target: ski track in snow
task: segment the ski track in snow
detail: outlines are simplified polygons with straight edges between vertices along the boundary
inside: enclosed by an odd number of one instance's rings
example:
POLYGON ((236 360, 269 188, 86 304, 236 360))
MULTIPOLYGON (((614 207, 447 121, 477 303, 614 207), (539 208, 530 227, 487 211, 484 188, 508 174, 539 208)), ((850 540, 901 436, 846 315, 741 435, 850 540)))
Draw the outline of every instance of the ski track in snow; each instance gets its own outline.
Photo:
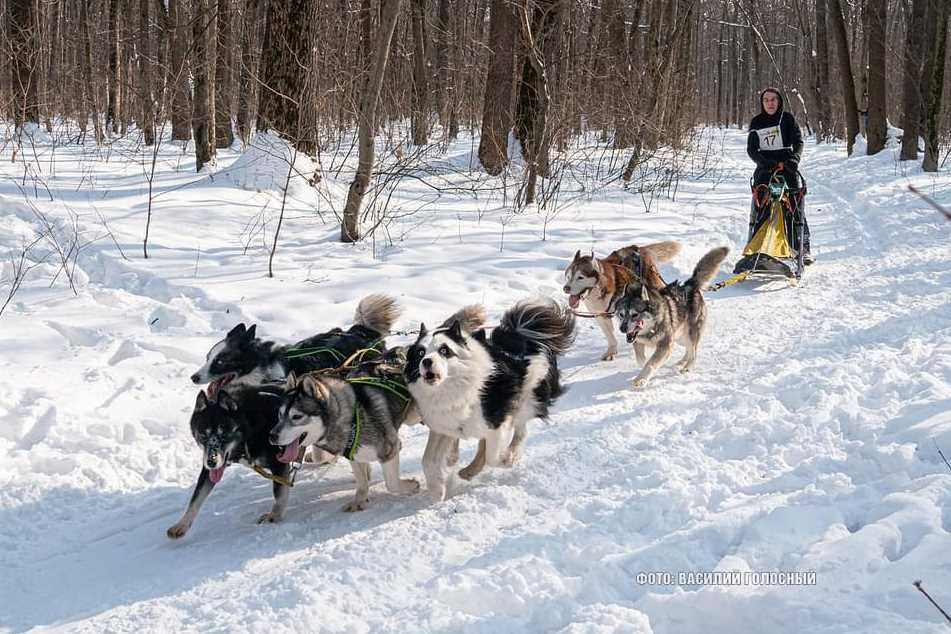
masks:
MULTIPOLYGON (((150 260, 139 258, 144 197, 141 172, 95 163, 60 167, 51 184, 59 201, 29 200, 65 228, 64 210, 93 208, 105 215, 130 259, 123 261, 109 239, 90 244, 77 269, 78 297, 61 280, 25 287, 0 326, 0 631, 201 631, 452 632, 945 632, 940 616, 911 585, 915 579, 950 605, 951 475, 936 450, 951 452, 951 226, 903 188, 910 181, 951 203, 951 177, 898 173, 891 154, 845 160, 841 148, 807 147, 808 213, 818 259, 798 288, 750 283, 708 294, 710 318, 695 371, 681 377, 669 362, 643 391, 630 389, 636 366, 626 345, 615 362, 599 362, 606 343, 591 320, 580 320, 578 341, 562 362, 568 389, 548 424, 534 422, 522 462, 513 470, 489 469, 445 502, 386 494, 375 466, 370 507, 357 515, 339 511, 354 486, 346 464, 302 473, 282 524, 259 526, 253 522, 270 503, 270 483, 239 467, 230 468, 185 538, 172 542, 163 533, 183 511, 200 464, 187 425, 196 389, 187 380, 211 345, 237 321, 257 322, 260 335, 286 341, 349 321, 357 300, 368 292, 392 291, 405 307, 404 327, 441 319, 464 303, 485 302, 493 319, 521 296, 560 295, 560 272, 576 248, 606 251, 633 242, 681 239, 684 252, 663 269, 666 279, 685 278, 706 249, 727 243, 734 263, 746 237, 748 171, 743 132, 708 132, 725 145, 714 175, 681 184, 676 201, 665 200, 645 215, 640 196, 615 190, 590 196, 551 219, 541 242, 542 218, 500 213, 498 200, 451 199, 420 206, 430 192, 410 182, 400 194, 404 206, 423 210, 391 228, 392 247, 332 243, 336 231, 293 200, 277 257, 278 279, 267 280, 264 240, 247 236, 268 196, 233 186, 262 179, 196 181, 171 153, 163 159, 150 260), (816 586, 687 586, 638 584, 639 572, 816 571, 816 586), (96 195, 76 193, 80 177, 96 184, 96 195)), ((2 184, 0 234, 23 235, 37 219, 16 188, 2 184)), ((421 479, 422 428, 404 430, 403 471, 421 479)))

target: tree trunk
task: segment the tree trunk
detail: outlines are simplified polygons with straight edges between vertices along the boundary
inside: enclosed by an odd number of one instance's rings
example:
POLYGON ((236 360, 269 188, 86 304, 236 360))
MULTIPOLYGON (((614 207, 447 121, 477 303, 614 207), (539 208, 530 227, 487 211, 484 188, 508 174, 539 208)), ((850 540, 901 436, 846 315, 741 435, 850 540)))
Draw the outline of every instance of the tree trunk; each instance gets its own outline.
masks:
POLYGON ((155 121, 152 80, 150 13, 149 8, 153 0, 139 0, 139 7, 138 60, 140 115, 140 125, 143 135, 144 146, 152 146, 155 142, 155 121))
POLYGON ((196 156, 196 168, 199 172, 204 165, 213 161, 216 153, 214 124, 215 120, 215 107, 213 91, 216 50, 216 11, 209 5, 216 0, 194 0, 193 34, 194 76, 194 110, 192 119, 196 156))
POLYGON ((425 17, 426 11, 425 0, 411 0, 412 18, 412 27, 414 47, 413 88, 412 136, 414 145, 421 146, 426 144, 428 135, 429 103, 428 67, 426 55, 426 40, 425 17))
POLYGON ((82 59, 83 77, 93 120, 95 137, 97 145, 101 144, 104 139, 102 124, 100 117, 96 86, 93 80, 93 63, 92 48, 90 36, 90 21, 88 7, 90 0, 81 0, 80 9, 81 13, 80 18, 83 36, 83 50, 82 59))
POLYGON ((227 148, 231 146, 234 140, 231 108, 233 103, 231 78, 232 56, 231 52, 232 12, 231 0, 217 0, 217 26, 216 59, 214 75, 215 127, 215 140, 217 148, 227 148))
POLYGON ((887 138, 887 128, 886 115, 887 111, 886 96, 886 42, 887 0, 869 0, 867 5, 869 30, 868 73, 868 112, 867 135, 867 155, 873 155, 884 149, 887 138))
POLYGON ((261 95, 258 122, 258 130, 271 130, 294 145, 300 151, 311 155, 316 154, 316 143, 311 126, 307 124, 308 118, 307 109, 313 105, 305 102, 313 61, 315 25, 317 20, 317 3, 313 0, 276 0, 269 3, 259 77, 261 86, 261 95))
POLYGON ((183 9, 182 0, 168 0, 169 23, 169 50, 170 68, 168 73, 170 110, 172 127, 171 138, 178 141, 188 141, 191 137, 191 96, 188 90, 188 70, 186 54, 188 47, 188 31, 183 27, 187 22, 183 9))
POLYGON ((939 2, 938 6, 935 11, 937 24, 936 35, 933 45, 929 46, 933 58, 929 64, 933 74, 929 77, 928 96, 926 103, 925 147, 925 153, 922 167, 925 172, 937 172, 939 155, 939 129, 944 81, 944 74, 949 24, 951 20, 951 10, 947 2, 939 2))
POLYGON ((457 50, 456 38, 454 36, 454 20, 450 0, 439 0, 438 8, 436 34, 436 70, 438 78, 435 95, 437 103, 436 109, 439 120, 448 138, 453 139, 457 136, 458 128, 456 117, 456 78, 458 71, 457 66, 450 61, 450 50, 457 50))
POLYGON ((14 98, 14 114, 15 124, 18 130, 25 122, 39 123, 38 74, 39 74, 36 30, 37 28, 35 6, 32 0, 8 0, 8 34, 11 50, 12 72, 12 83, 14 98))
POLYGON ((924 53, 924 41, 926 5, 930 0, 911 0, 911 15, 906 29, 903 89, 903 132, 900 159, 905 160, 917 160, 918 152, 919 122, 921 114, 922 96, 921 72, 924 53))
POLYGON ((254 98, 258 93, 257 77, 261 53, 261 24, 267 8, 267 0, 249 0, 245 6, 245 16, 242 35, 242 56, 237 124, 238 134, 244 146, 248 145, 253 124, 253 105, 258 101, 254 98))
POLYGON ((838 54, 843 97, 845 102, 846 118, 847 153, 851 156, 855 138, 859 131, 859 123, 853 76, 845 23, 839 0, 828 0, 829 15, 834 39, 838 54))
POLYGON ((374 53, 370 66, 368 80, 361 97, 358 128, 359 132, 359 150, 358 169, 349 189, 341 226, 341 242, 355 242, 360 238, 359 217, 362 201, 370 182, 374 161, 374 133, 376 121, 376 113, 388 59, 390 47, 400 8, 401 0, 382 0, 382 11, 374 53))
POLYGON ((118 25, 119 0, 109 0, 108 33, 109 62, 108 93, 106 120, 106 127, 114 133, 119 133, 121 89, 122 76, 121 71, 121 58, 120 37, 118 25))
POLYGON ((560 0, 536 0, 533 15, 529 17, 527 8, 522 11, 521 23, 526 52, 519 88, 515 122, 516 135, 520 140, 523 156, 529 166, 525 191, 525 204, 534 203, 537 176, 548 176, 548 118, 551 102, 548 77, 548 65, 553 57, 550 53, 552 48, 551 40, 555 37, 561 15, 560 0))
POLYGON ((507 148, 509 131, 512 126, 513 74, 516 41, 518 36, 518 20, 511 3, 506 0, 492 0, 490 20, 490 32, 489 39, 494 45, 494 51, 490 59, 486 80, 482 118, 482 129, 478 153, 480 162, 490 175, 499 175, 508 163, 507 148))
POLYGON ((827 19, 828 15, 827 0, 816 0, 815 11, 815 20, 816 24, 815 35, 815 57, 810 55, 810 59, 814 59, 815 67, 815 76, 814 91, 816 96, 817 114, 817 137, 820 142, 830 140, 833 135, 830 112, 831 107, 830 100, 831 91, 829 81, 829 59, 827 19))

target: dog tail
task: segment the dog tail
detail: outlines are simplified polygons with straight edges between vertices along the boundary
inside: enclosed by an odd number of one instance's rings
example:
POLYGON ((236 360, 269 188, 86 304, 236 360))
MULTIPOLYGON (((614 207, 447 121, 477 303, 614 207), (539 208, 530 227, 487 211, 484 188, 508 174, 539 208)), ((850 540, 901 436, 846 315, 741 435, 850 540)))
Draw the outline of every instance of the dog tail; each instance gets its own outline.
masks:
POLYGON ((574 341, 575 318, 574 313, 551 299, 531 299, 520 301, 503 315, 500 325, 493 333, 493 339, 502 338, 509 334, 516 334, 545 346, 556 355, 564 354, 574 341))
POLYGON ((392 327, 402 311, 394 298, 381 294, 372 294, 361 299, 354 313, 354 323, 370 329, 384 336, 389 334, 392 327))
POLYGON ((692 276, 687 283, 703 290, 716 274, 722 262, 726 257, 729 251, 729 247, 719 247, 710 251, 700 259, 695 268, 692 276))
POLYGON ((480 304, 471 304, 460 309, 446 320, 439 328, 445 328, 450 326, 453 321, 459 321, 463 331, 471 333, 484 326, 486 319, 486 312, 484 306, 480 304))
POLYGON ((669 261, 677 255, 681 249, 680 243, 676 241, 664 241, 646 245, 639 247, 639 252, 648 254, 653 258, 655 262, 665 262, 669 261))

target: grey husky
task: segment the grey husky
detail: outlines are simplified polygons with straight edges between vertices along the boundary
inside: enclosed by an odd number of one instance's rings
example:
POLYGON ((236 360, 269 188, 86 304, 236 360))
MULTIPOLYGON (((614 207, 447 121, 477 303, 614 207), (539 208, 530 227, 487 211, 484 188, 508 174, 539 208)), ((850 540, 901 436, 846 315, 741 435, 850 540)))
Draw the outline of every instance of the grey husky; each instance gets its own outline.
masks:
POLYGON ((270 433, 270 442, 279 447, 278 460, 289 463, 297 459, 301 448, 312 445, 336 456, 344 456, 349 460, 357 485, 354 499, 342 508, 348 512, 365 510, 369 498, 370 462, 380 462, 388 492, 400 494, 415 493, 420 488, 416 479, 400 479, 399 456, 401 445, 398 433, 401 425, 420 422, 413 403, 401 382, 398 372, 393 375, 359 371, 345 376, 316 372, 297 377, 292 373, 288 377, 279 412, 279 422, 270 433))
POLYGON ((628 343, 633 344, 636 357, 644 365, 633 383, 634 387, 644 387, 656 371, 670 356, 674 343, 678 341, 686 347, 686 354, 678 363, 678 369, 682 372, 687 372, 693 368, 706 321, 707 311, 701 291, 714 276, 729 250, 726 246, 712 250, 702 257, 690 278, 682 284, 676 281, 658 289, 636 280, 628 285, 616 308, 620 331, 626 335, 628 343), (654 347, 654 354, 644 364, 645 350, 647 346, 654 347))

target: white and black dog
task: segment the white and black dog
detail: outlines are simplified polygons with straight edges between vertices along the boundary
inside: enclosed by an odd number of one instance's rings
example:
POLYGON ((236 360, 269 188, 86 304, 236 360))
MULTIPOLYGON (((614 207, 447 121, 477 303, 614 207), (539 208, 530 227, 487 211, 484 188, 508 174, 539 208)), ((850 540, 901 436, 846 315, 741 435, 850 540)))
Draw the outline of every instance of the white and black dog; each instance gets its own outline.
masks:
POLYGON ((209 397, 225 386, 230 390, 246 385, 259 385, 270 382, 283 383, 291 371, 299 375, 315 370, 336 367, 357 351, 373 346, 387 336, 400 311, 395 299, 385 295, 373 294, 362 299, 356 308, 352 325, 347 331, 337 328, 312 336, 295 344, 279 346, 271 341, 263 341, 256 337, 256 325, 247 327, 242 323, 236 326, 208 352, 205 364, 190 377, 195 384, 209 383, 209 397))
POLYGON ((451 319, 430 334, 422 324, 418 340, 408 349, 405 375, 410 392, 430 433, 422 461, 428 489, 435 500, 443 501, 451 484, 449 472, 451 454, 459 438, 479 438, 483 461, 478 457, 460 476, 468 478, 479 472, 486 461, 490 466, 512 466, 520 456, 528 422, 533 418, 547 418, 550 407, 563 392, 556 358, 569 348, 574 338, 574 315, 551 300, 526 300, 518 303, 506 312, 489 338, 483 328, 470 334, 459 319, 451 319))

